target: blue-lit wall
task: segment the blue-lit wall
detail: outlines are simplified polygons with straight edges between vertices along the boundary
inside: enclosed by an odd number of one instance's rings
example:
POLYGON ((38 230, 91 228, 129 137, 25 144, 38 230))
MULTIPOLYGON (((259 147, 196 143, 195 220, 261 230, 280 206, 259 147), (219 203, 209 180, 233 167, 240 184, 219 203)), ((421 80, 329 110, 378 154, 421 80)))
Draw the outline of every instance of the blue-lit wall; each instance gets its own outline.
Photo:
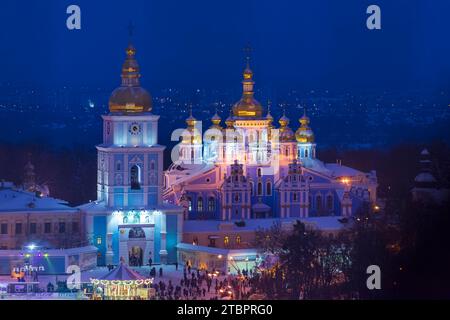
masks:
POLYGON ((93 217, 94 229, 94 237, 93 241, 94 245, 98 248, 99 257, 98 255, 98 265, 101 266, 105 265, 106 244, 107 222, 106 216, 95 216, 93 217), (98 240, 98 239, 101 239, 100 244, 98 240))
POLYGON ((166 246, 168 254, 168 257, 167 262, 170 263, 175 263, 177 260, 177 251, 176 247, 177 243, 177 233, 178 229, 177 225, 178 221, 178 215, 176 214, 167 214, 166 219, 166 232, 167 230, 166 239, 166 246))
POLYGON ((155 263, 159 263, 161 262, 159 253, 161 248, 161 240, 160 236, 161 230, 161 216, 163 215, 159 215, 159 217, 155 218, 154 237, 154 257, 155 263))

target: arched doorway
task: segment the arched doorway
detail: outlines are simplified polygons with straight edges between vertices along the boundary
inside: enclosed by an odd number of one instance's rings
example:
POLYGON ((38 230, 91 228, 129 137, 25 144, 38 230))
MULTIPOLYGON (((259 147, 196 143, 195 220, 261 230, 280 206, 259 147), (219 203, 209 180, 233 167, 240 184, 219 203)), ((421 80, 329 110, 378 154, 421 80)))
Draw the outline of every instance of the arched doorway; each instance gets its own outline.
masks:
POLYGON ((129 266, 135 266, 135 267, 144 265, 143 264, 143 252, 142 248, 138 246, 133 246, 129 252, 129 266))

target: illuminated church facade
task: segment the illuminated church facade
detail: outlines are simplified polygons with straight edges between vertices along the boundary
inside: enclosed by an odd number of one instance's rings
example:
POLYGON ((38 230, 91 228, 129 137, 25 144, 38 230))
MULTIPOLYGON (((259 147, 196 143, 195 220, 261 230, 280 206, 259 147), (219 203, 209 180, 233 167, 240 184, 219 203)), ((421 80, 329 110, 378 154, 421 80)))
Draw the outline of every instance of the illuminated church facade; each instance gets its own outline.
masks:
POLYGON ((279 127, 275 126, 274 119, 269 110, 264 115, 262 105, 255 99, 253 74, 247 57, 247 65, 243 73, 242 84, 243 88, 242 97, 233 107, 223 126, 221 124, 222 120, 217 113, 211 118, 212 124, 207 130, 203 130, 201 122, 196 120, 192 114, 186 120, 187 126, 182 135, 181 141, 172 152, 173 163, 165 173, 165 183, 164 198, 167 202, 183 206, 185 220, 201 221, 206 220, 235 221, 264 218, 284 219, 334 216, 339 217, 349 217, 355 214, 363 203, 375 203, 376 199, 377 177, 375 171, 367 173, 345 166, 340 163, 324 163, 317 158, 314 134, 310 126, 310 120, 306 113, 299 119, 300 125, 295 132, 290 126, 290 121, 285 113, 278 121, 279 127))
POLYGON ((173 162, 167 170, 163 171, 163 154, 165 147, 158 144, 158 116, 152 113, 152 100, 150 94, 140 86, 140 70, 135 57, 136 49, 129 44, 122 70, 122 85, 111 93, 108 114, 103 116, 103 143, 97 146, 98 159, 97 178, 97 200, 78 207, 85 216, 85 229, 87 240, 97 248, 98 265, 118 264, 121 260, 131 266, 146 265, 150 262, 163 264, 176 262, 196 267, 235 272, 258 262, 258 254, 253 242, 257 228, 268 228, 280 220, 287 229, 298 220, 325 231, 333 232, 343 227, 339 219, 351 217, 365 203, 375 203, 377 180, 375 172, 366 173, 342 165, 324 163, 316 158, 316 142, 306 113, 299 119, 300 125, 295 132, 290 126, 290 122, 285 113, 278 121, 278 129, 270 112, 263 114, 263 107, 254 97, 253 73, 248 60, 243 75, 243 96, 233 107, 224 127, 217 112, 212 118, 212 125, 203 134, 201 124, 192 114, 186 119, 187 127, 182 129, 181 140, 171 152, 173 162))
POLYGON ((147 265, 150 259, 154 263, 173 263, 177 260, 176 245, 182 240, 183 213, 178 206, 163 203, 162 195, 163 175, 163 152, 165 147, 158 144, 158 116, 152 113, 152 100, 150 94, 140 86, 140 71, 135 56, 137 50, 130 44, 126 50, 126 59, 122 67, 122 84, 111 95, 109 102, 109 114, 103 116, 103 143, 97 146, 97 200, 81 206, 80 209, 85 213, 87 238, 98 250, 98 265, 117 264, 122 261, 132 266, 147 265))

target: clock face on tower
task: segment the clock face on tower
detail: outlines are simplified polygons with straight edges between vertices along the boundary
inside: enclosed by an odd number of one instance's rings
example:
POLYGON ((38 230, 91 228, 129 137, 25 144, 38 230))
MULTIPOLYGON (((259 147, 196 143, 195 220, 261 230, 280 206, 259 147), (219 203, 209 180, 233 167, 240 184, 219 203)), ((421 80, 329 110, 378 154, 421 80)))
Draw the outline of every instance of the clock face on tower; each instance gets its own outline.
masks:
POLYGON ((141 125, 137 123, 136 124, 135 122, 131 124, 129 128, 129 132, 133 135, 137 135, 141 133, 141 125))

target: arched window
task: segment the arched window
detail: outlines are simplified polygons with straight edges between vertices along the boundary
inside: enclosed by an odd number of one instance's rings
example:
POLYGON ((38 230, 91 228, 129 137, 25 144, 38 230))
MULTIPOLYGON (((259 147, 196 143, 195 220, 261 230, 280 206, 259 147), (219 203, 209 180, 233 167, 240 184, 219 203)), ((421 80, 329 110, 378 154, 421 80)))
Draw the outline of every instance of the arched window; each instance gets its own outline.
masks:
POLYGON ((316 198, 316 210, 320 211, 322 208, 322 197, 319 195, 317 195, 316 198))
POLYGON ((234 202, 237 202, 235 203, 239 202, 239 195, 240 194, 236 193, 234 195, 234 202))
POLYGON ((130 175, 131 189, 135 190, 139 190, 140 188, 140 169, 137 165, 133 165, 130 170, 130 175))
POLYGON ((305 149, 305 158, 308 158, 308 149, 305 149))
POLYGON ((241 237, 242 236, 238 235, 236 237, 236 244, 239 245, 241 244, 241 237))
POLYGON ((191 211, 192 211, 192 198, 190 197, 187 198, 188 204, 188 210, 191 211))
POLYGON ((285 154, 287 158, 289 155, 289 149, 287 146, 285 149, 285 154))
POLYGON ((328 195, 326 198, 326 206, 328 210, 332 210, 333 208, 333 197, 332 195, 328 195))
POLYGON ((209 212, 215 211, 215 198, 213 197, 209 197, 208 200, 208 211, 211 211, 209 212))
POLYGON ((119 171, 121 170, 121 163, 119 160, 116 164, 116 170, 119 171))
POLYGON ((257 189, 257 195, 262 195, 262 183, 260 182, 258 182, 257 189))
POLYGON ((229 238, 230 237, 226 236, 224 238, 224 246, 228 246, 229 244, 229 238))
POLYGON ((262 175, 262 168, 258 168, 257 171, 258 178, 259 177, 263 176, 262 175))
POLYGON ((254 196, 254 183, 252 182, 250 182, 251 196, 254 196))
POLYGON ((293 201, 297 201, 297 193, 295 192, 293 192, 293 201))
POLYGON ((271 196, 272 194, 272 186, 270 181, 269 180, 266 184, 266 195, 271 196))
POLYGON ((204 207, 203 204, 203 199, 202 197, 198 197, 197 202, 197 210, 198 212, 202 212, 204 207))
POLYGON ((155 161, 151 161, 150 169, 153 170, 155 170, 155 161))

